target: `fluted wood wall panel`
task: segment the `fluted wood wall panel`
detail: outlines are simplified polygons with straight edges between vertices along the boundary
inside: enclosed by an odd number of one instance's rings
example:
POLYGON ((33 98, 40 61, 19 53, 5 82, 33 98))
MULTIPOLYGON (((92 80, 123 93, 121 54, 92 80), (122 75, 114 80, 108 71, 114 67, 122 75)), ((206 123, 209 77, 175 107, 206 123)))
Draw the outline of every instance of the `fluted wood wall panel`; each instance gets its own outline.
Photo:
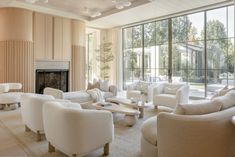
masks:
POLYGON ((73 91, 80 90, 84 90, 86 86, 85 77, 86 72, 85 65, 85 47, 76 45, 73 45, 72 48, 72 60, 71 64, 72 80, 71 78, 72 82, 71 90, 73 91))
POLYGON ((0 82, 19 82, 23 84, 22 92, 33 92, 34 90, 34 59, 33 46, 33 42, 29 41, 19 41, 15 40, 17 41, 0 41, 0 62, 1 60, 0 66, 1 64, 0 73, 0 82))

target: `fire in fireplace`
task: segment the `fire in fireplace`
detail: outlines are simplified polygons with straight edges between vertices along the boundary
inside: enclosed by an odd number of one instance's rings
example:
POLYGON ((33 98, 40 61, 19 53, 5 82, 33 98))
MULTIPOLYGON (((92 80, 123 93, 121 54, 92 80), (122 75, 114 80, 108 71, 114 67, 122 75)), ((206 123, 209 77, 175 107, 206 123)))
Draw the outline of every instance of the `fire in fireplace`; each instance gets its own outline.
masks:
POLYGON ((58 69, 59 70, 52 69, 54 70, 43 69, 39 69, 37 70, 36 71, 36 93, 42 94, 45 87, 49 87, 59 89, 65 92, 68 92, 69 74, 68 70, 64 70, 58 69))

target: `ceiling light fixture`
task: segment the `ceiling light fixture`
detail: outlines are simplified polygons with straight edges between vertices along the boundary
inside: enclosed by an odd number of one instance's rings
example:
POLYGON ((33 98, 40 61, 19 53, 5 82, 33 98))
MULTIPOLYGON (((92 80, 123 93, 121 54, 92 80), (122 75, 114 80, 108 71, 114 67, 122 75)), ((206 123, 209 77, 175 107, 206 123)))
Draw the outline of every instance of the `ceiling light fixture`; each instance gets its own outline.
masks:
POLYGON ((132 3, 128 0, 112 0, 113 3, 115 3, 115 7, 118 9, 124 9, 122 8, 127 7, 131 6, 132 3))
POLYGON ((39 2, 48 3, 49 0, 25 0, 26 2, 34 4, 33 3, 39 2))
POLYGON ((94 8, 90 9, 89 8, 85 8, 85 12, 88 14, 89 14, 90 17, 94 18, 102 15, 102 14, 98 8, 94 8))

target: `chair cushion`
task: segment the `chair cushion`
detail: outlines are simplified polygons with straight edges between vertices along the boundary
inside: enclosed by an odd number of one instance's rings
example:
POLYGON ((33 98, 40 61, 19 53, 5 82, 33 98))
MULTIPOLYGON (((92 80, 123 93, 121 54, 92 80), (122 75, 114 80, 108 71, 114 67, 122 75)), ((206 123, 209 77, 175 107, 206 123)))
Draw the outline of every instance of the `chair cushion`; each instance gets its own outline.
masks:
POLYGON ((182 84, 166 84, 164 87, 164 92, 162 93, 166 94, 170 94, 175 95, 177 91, 181 86, 182 88, 182 84))
POLYGON ((154 97, 154 101, 156 104, 154 105, 164 105, 168 107, 175 107, 176 104, 177 106, 177 102, 176 95, 166 94, 160 94, 155 96, 154 97))
POLYGON ((128 99, 133 98, 140 98, 141 94, 141 91, 137 90, 131 90, 127 91, 127 98, 130 98, 128 99))
POLYGON ((69 100, 72 102, 82 103, 83 102, 91 101, 92 99, 90 95, 91 94, 89 94, 85 91, 75 91, 77 92, 72 92, 64 93, 64 99, 69 100))
POLYGON ((222 103, 222 110, 235 106, 235 90, 232 90, 230 91, 226 94, 223 96, 216 97, 214 100, 215 101, 222 103))
POLYGON ((221 103, 217 101, 206 101, 208 102, 202 101, 203 102, 199 101, 197 102, 199 103, 187 104, 178 104, 175 109, 174 112, 175 114, 188 115, 198 115, 207 114, 220 111, 221 107, 222 107, 222 103, 221 103))
POLYGON ((145 139, 145 140, 154 145, 157 145, 157 116, 153 116, 155 117, 152 117, 146 120, 143 124, 141 129, 142 135, 145 139))

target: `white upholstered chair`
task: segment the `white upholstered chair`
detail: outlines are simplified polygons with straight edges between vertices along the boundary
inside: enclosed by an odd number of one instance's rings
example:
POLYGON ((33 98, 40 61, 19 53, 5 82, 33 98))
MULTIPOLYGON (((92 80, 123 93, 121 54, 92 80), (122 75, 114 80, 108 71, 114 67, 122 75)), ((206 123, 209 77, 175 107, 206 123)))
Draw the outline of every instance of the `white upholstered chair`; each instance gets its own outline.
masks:
MULTIPOLYGON (((48 101, 65 101, 63 100, 57 100, 51 96, 38 94, 26 93, 28 94, 23 94, 21 97, 21 113, 23 122, 25 126, 26 131, 30 131, 30 130, 36 133, 37 133, 37 140, 40 141, 41 139, 41 135, 44 134, 43 122, 42 111, 43 104, 48 101)), ((68 101, 67 101, 65 102, 70 102, 68 101)))
POLYGON ((203 115, 180 115, 169 113, 164 112, 160 113, 157 117, 153 117, 144 122, 142 127, 141 148, 141 152, 143 157, 235 157, 235 127, 232 123, 231 120, 234 115, 235 111, 235 107, 233 107, 228 109, 221 111, 203 115))
POLYGON ((56 148, 68 155, 77 156, 82 156, 86 155, 90 152, 102 147, 104 147, 104 155, 109 155, 109 144, 113 139, 114 135, 114 131, 113 118, 111 112, 106 111, 88 110, 84 110, 80 107, 76 106, 80 104, 74 103, 47 102, 43 107, 43 115, 44 127, 46 138, 49 143, 49 152, 53 152, 56 148))
POLYGON ((189 86, 185 84, 173 83, 160 83, 162 84, 158 84, 154 89, 153 87, 153 103, 155 106, 156 109, 158 107, 156 106, 162 105, 168 107, 174 108, 177 104, 184 103, 188 103, 189 97, 189 86))
POLYGON ((136 99, 142 99, 144 101, 148 102, 152 101, 152 99, 153 95, 152 97, 153 92, 152 94, 153 88, 158 84, 154 83, 150 83, 143 81, 139 81, 135 82, 127 86, 127 90, 126 97, 129 99, 133 98, 136 99))

